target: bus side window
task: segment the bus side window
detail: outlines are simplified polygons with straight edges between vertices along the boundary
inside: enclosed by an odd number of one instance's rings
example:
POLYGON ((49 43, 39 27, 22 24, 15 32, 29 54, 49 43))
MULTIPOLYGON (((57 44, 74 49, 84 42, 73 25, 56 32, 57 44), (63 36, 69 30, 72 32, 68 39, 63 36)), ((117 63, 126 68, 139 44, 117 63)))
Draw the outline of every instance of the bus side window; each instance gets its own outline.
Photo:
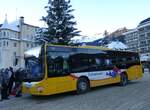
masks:
POLYGON ((105 59, 100 58, 96 58, 95 61, 96 61, 96 65, 102 67, 106 65, 105 63, 105 59))
POLYGON ((132 57, 128 57, 127 60, 128 61, 132 61, 132 57))
POLYGON ((101 63, 101 59, 96 58, 95 61, 96 61, 96 65, 99 65, 100 67, 101 63))
POLYGON ((118 66, 116 67, 122 68, 126 67, 126 59, 122 57, 118 57, 117 60, 116 65, 118 66))
POLYGON ((93 62, 91 59, 89 62, 89 59, 86 54, 78 53, 79 54, 75 54, 71 56, 70 55, 69 61, 69 65, 71 69, 71 72, 80 72, 89 71, 89 69, 90 63, 94 63, 93 62))
POLYGON ((63 72, 64 74, 68 74, 69 72, 69 65, 67 60, 65 59, 64 58, 63 65, 63 72))
POLYGON ((115 58, 112 59, 112 64, 115 65, 117 64, 117 59, 115 58))
POLYGON ((105 65, 108 66, 112 65, 112 60, 109 59, 105 59, 105 65))

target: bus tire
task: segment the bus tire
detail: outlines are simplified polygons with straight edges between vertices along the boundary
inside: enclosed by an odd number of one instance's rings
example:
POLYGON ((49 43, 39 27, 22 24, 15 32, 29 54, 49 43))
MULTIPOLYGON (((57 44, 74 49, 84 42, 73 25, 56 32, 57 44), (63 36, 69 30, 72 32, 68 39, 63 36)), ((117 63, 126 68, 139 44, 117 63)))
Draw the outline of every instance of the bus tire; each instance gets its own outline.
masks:
POLYGON ((126 86, 128 83, 128 77, 126 73, 122 73, 120 77, 120 85, 122 86, 126 86))
POLYGON ((82 77, 78 79, 77 84, 77 94, 82 94, 88 92, 90 89, 90 84, 88 79, 83 77, 82 77))

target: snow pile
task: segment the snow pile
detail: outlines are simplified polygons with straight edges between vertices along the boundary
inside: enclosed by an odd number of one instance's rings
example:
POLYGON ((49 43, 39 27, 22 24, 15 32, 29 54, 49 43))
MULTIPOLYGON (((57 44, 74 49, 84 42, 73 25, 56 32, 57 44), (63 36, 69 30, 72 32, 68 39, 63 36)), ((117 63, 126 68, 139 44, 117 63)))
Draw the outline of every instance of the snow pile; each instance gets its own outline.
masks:
POLYGON ((117 41, 112 41, 111 43, 106 45, 106 47, 110 48, 111 49, 117 49, 118 50, 127 49, 127 46, 121 42, 117 41))
POLYGON ((141 61, 150 61, 150 56, 146 55, 141 55, 140 58, 141 61))

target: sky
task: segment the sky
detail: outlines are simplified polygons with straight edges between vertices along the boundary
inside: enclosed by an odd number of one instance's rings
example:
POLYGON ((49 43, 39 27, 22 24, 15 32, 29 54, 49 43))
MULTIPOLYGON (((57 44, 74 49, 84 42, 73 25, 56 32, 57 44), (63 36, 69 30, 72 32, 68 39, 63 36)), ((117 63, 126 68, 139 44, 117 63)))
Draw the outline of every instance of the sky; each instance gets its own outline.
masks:
MULTIPOLYGON (((73 13, 76 23, 77 21, 77 25, 76 27, 80 30, 82 35, 86 35, 90 36, 103 33, 106 29, 109 32, 113 32, 119 28, 126 27, 129 29, 136 28, 136 27, 139 23, 141 21, 149 17, 150 17, 150 0, 71 0, 72 9, 76 9, 73 13)), ((5 15, 7 15, 8 22, 11 22, 15 20, 21 16, 25 16, 25 21, 26 23, 38 26, 46 26, 46 23, 45 23, 39 20, 43 17, 41 16, 46 16, 46 11, 43 7, 47 5, 48 0, 0 0, 0 23, 4 23, 3 22, 5 18, 5 15)))

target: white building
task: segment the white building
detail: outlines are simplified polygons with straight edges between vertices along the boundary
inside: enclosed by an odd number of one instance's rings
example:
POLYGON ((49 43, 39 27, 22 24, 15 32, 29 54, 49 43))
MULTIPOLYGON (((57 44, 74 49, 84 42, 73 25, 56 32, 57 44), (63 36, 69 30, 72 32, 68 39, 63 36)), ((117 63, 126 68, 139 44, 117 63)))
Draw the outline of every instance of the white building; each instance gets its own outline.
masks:
POLYGON ((150 59, 150 18, 148 18, 140 22, 138 26, 134 29, 125 33, 124 32, 125 38, 126 44, 127 44, 129 48, 128 49, 128 50, 139 51, 143 57, 144 54, 144 56, 148 56, 150 59))
POLYGON ((128 45, 128 50, 133 51, 139 51, 139 41, 138 30, 137 29, 133 29, 129 31, 125 33, 124 32, 126 44, 128 45))
POLYGON ((139 41, 139 48, 140 52, 144 55, 149 56, 150 59, 150 18, 148 18, 144 20, 140 22, 140 23, 137 28, 138 29, 139 41))
POLYGON ((7 68, 11 66, 15 68, 24 67, 24 52, 28 49, 36 46, 37 45, 35 41, 35 39, 36 33, 39 27, 28 24, 27 25, 24 21, 24 17, 19 17, 21 18, 17 21, 11 22, 13 23, 8 23, 7 18, 6 16, 4 23, 0 26, 0 68, 7 68))

